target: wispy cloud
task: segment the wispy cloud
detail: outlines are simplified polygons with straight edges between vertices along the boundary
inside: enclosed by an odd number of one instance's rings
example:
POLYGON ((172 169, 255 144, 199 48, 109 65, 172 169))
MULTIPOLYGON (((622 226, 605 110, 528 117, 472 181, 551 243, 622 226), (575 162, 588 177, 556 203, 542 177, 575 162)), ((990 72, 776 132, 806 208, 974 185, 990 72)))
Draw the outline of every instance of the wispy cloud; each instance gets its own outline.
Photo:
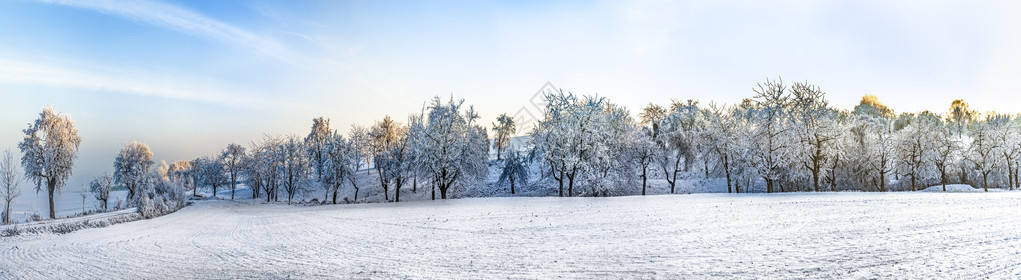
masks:
POLYGON ((174 77, 148 75, 141 71, 113 70, 77 65, 65 65, 57 63, 43 63, 12 60, 0 58, 0 83, 19 84, 73 88, 94 91, 106 91, 147 96, 152 96, 244 107, 253 108, 269 106, 269 102, 255 95, 241 95, 234 92, 253 92, 249 90, 232 89, 217 84, 205 82, 196 82, 192 79, 181 79, 174 77))
POLYGON ((93 10, 100 12, 123 17, 170 29, 190 35, 224 42, 251 49, 259 53, 290 63, 301 63, 309 60, 300 54, 291 50, 277 40, 256 34, 230 24, 225 23, 190 10, 167 3, 146 0, 130 1, 96 0, 37 0, 40 2, 93 10))

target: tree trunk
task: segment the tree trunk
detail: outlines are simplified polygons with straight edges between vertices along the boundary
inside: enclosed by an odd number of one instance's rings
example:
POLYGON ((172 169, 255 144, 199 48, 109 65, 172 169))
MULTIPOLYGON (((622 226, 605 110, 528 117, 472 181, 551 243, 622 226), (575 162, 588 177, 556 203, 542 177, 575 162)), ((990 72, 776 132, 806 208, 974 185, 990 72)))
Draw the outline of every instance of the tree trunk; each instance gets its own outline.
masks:
MULTIPOLYGON (((1008 175, 1008 185, 1012 187, 1011 188, 1012 190, 1013 180, 1012 176, 1008 175)), ((1012 174, 1013 173, 1012 170, 1013 168, 1009 162, 1008 160, 1008 174, 1012 174)))
POLYGON ((989 191, 989 183, 988 185, 989 179, 989 173, 985 172, 983 172, 982 175, 982 189, 986 190, 984 191, 989 191))
POLYGON ((356 202, 357 200, 359 189, 360 188, 355 187, 355 189, 354 198, 352 202, 356 202))
POLYGON ((401 185, 399 182, 395 187, 395 198, 394 202, 399 202, 400 200, 400 191, 401 185))
POLYGON ((1011 189, 1012 191, 1017 186, 1021 186, 1021 182, 1018 182, 1018 170, 1021 170, 1021 168, 1016 168, 1018 169, 1014 169, 1014 185, 1016 186, 1012 186, 1011 189))
POLYGON ((945 193, 946 191, 946 185, 947 183, 946 174, 945 170, 941 169, 941 179, 942 189, 945 193))
POLYGON ((447 199, 447 187, 441 187, 440 189, 441 195, 441 199, 447 199))
POLYGON ((646 195, 647 181, 647 173, 646 169, 648 168, 643 168, 642 179, 643 179, 642 184, 642 194, 643 196, 646 195))
POLYGON ((55 219, 54 202, 54 197, 55 185, 51 183, 48 186, 49 207, 50 220, 51 219, 55 219))
POLYGON ((334 189, 332 203, 335 204, 336 204, 338 191, 339 191, 339 187, 335 188, 334 189))
POLYGON ((130 204, 132 200, 135 196, 135 190, 137 187, 134 183, 130 183, 130 184, 128 187, 129 192, 128 197, 128 204, 130 204))
POLYGON ((511 194, 515 194, 515 181, 514 176, 511 176, 510 179, 510 184, 511 194))
POLYGON ((706 160, 707 161, 703 161, 704 165, 705 174, 705 179, 708 179, 709 177, 708 161, 706 160))
POLYGON ((767 193, 773 193, 773 189, 774 185, 773 184, 773 180, 768 178, 764 178, 766 181, 767 193))
POLYGON ((820 169, 818 161, 817 160, 814 164, 812 172, 813 176, 813 181, 814 191, 816 192, 820 192, 819 175, 820 169))
POLYGON ((383 177, 381 169, 377 168, 377 173, 379 176, 379 178, 381 186, 384 190, 385 201, 389 201, 388 192, 388 187, 383 177))
POLYGON ((726 154, 723 156, 723 160, 725 175, 727 181, 728 193, 731 193, 732 187, 731 170, 730 172, 729 166, 729 162, 728 157, 726 154))
POLYGON ((559 184, 559 188, 558 195, 559 197, 563 197, 564 195, 564 186, 563 173, 560 178, 556 178, 559 184))
POLYGON ((570 175, 572 176, 568 176, 568 195, 569 197, 573 197, 573 189, 574 175, 570 175))
POLYGON ((882 192, 886 192, 886 187, 885 172, 880 172, 880 189, 882 192))

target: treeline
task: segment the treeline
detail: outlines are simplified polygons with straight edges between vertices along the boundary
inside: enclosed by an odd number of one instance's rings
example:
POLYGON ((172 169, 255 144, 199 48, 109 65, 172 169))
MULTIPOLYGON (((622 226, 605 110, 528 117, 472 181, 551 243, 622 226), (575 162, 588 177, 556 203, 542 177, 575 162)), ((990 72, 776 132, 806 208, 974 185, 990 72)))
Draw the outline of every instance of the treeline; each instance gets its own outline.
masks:
MULTIPOLYGON (((785 85, 782 80, 767 80, 753 88, 754 96, 734 105, 701 104, 694 100, 676 100, 665 106, 649 103, 634 117, 628 109, 599 96, 580 96, 560 91, 544 92, 547 106, 523 145, 510 146, 511 138, 518 133, 514 119, 503 113, 487 130, 474 109, 462 100, 434 98, 419 114, 411 114, 404 123, 387 116, 368 127, 353 124, 346 137, 330 126, 328 118, 314 118, 309 135, 266 136, 247 145, 230 144, 217 155, 155 165, 147 144, 131 142, 114 158, 115 173, 94 178, 89 189, 106 209, 113 184, 124 184, 128 189, 127 205, 140 205, 154 213, 170 212, 183 205, 183 192, 190 189, 195 197, 200 187, 231 189, 231 199, 240 182, 251 188, 253 199, 291 202, 299 192, 322 191, 324 201, 337 202, 339 190, 350 185, 356 202, 361 187, 355 175, 362 170, 377 177, 386 201, 400 201, 401 188, 430 188, 433 198, 447 199, 449 190, 467 186, 509 186, 512 194, 516 185, 552 185, 560 196, 599 196, 646 192, 652 179, 667 184, 672 194, 680 182, 698 177, 726 180, 728 192, 857 191, 916 190, 930 185, 959 183, 1012 189, 1021 186, 1021 116, 993 113, 980 114, 962 100, 954 100, 945 114, 928 111, 897 113, 868 94, 851 111, 830 107, 821 88, 803 81, 785 85), (497 182, 487 182, 490 166, 501 169, 497 182), (490 161, 490 149, 495 149, 496 161, 490 161)), ((49 194, 53 219, 53 193, 63 188, 70 175, 81 139, 72 121, 48 106, 27 129, 19 146, 24 177, 49 194)), ((0 167, 0 194, 8 204, 17 196, 18 172, 7 159, 0 167)))
MULTIPOLYGON (((349 184, 354 191, 353 201, 357 201, 360 188, 356 175, 360 170, 378 176, 378 183, 387 201, 400 201, 401 190, 408 187, 417 192, 420 184, 429 185, 433 198, 447 199, 449 189, 485 181, 488 172, 489 140, 486 129, 478 121, 478 114, 462 100, 442 100, 436 96, 422 114, 412 114, 404 124, 387 116, 369 127, 353 125, 347 137, 331 127, 329 119, 315 118, 307 136, 265 136, 246 147, 232 143, 217 156, 210 156, 169 164, 168 171, 172 180, 190 186, 197 196, 197 186, 210 186, 214 194, 222 187, 230 187, 232 200, 238 182, 243 182, 252 189, 252 198, 270 201, 292 201, 298 193, 320 190, 324 201, 338 202, 338 192, 349 184)), ((513 132, 506 129, 494 129, 506 141, 513 132)))
POLYGON ((914 190, 934 184, 960 183, 993 187, 1005 186, 1011 189, 1019 185, 1018 169, 1021 158, 1021 117, 990 112, 982 116, 962 100, 954 100, 944 115, 928 111, 898 114, 868 94, 850 111, 830 107, 820 86, 799 82, 787 86, 780 80, 768 80, 754 87, 754 96, 732 106, 702 105, 696 100, 674 101, 666 107, 654 104, 643 107, 635 120, 626 109, 603 98, 552 92, 545 94, 549 104, 531 136, 532 155, 542 166, 543 174, 559 182, 560 195, 575 195, 574 187, 579 180, 586 186, 584 195, 601 195, 641 179, 642 195, 650 177, 664 178, 673 193, 679 180, 697 173, 706 178, 725 178, 728 192, 746 192, 763 188, 767 192, 858 190, 865 191, 887 191, 894 187, 905 190, 914 190))

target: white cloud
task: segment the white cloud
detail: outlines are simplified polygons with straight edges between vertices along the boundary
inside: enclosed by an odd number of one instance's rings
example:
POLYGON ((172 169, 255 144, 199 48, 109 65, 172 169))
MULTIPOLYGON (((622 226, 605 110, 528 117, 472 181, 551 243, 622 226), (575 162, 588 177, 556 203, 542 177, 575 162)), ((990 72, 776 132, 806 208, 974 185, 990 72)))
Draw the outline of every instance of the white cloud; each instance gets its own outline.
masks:
POLYGON ((172 77, 150 75, 140 71, 111 70, 85 66, 71 66, 52 63, 25 62, 0 58, 0 83, 35 85, 72 88, 94 91, 103 91, 195 101, 246 107, 265 107, 269 105, 269 101, 250 95, 241 95, 234 92, 242 92, 251 93, 251 90, 230 89, 216 84, 204 82, 197 82, 193 79, 184 80, 172 77))
POLYGON ((253 33, 232 25, 205 16, 193 11, 166 3, 145 0, 133 1, 89 0, 37 0, 41 2, 62 5, 92 10, 123 17, 139 21, 199 37, 203 37, 249 48, 259 53, 287 62, 299 64, 308 61, 305 57, 291 50, 276 40, 253 33))

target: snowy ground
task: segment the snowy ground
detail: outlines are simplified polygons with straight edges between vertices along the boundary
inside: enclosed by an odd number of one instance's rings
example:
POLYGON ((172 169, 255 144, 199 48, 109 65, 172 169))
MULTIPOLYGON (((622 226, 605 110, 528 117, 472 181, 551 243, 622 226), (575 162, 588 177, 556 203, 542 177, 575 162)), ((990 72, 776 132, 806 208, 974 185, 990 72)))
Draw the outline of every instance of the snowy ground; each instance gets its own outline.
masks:
POLYGON ((0 278, 92 278, 326 278, 555 278, 927 278, 960 279, 1021 277, 1021 192, 988 193, 923 193, 723 194, 667 195, 640 197, 589 198, 491 198, 307 207, 228 201, 202 201, 168 216, 57 235, 32 235, 0 238, 0 278))

